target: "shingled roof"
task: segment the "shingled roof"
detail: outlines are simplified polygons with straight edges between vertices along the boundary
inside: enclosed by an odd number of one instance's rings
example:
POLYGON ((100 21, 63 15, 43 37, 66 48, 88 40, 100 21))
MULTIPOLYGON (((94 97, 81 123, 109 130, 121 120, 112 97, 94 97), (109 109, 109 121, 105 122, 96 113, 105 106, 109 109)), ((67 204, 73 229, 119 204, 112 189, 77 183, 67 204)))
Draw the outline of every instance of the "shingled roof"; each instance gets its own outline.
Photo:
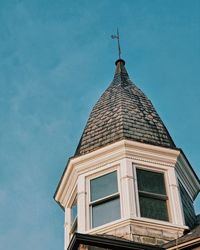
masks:
POLYGON ((195 245, 197 247, 196 245, 198 244, 198 247, 200 247, 200 225, 196 225, 196 227, 186 234, 179 238, 175 240, 169 242, 163 245, 164 248, 167 249, 200 249, 200 248, 196 248, 192 245, 195 245), (177 248, 172 248, 175 246, 177 248), (182 244, 182 248, 181 246, 182 244))
POLYGON ((125 139, 160 146, 171 148, 175 148, 175 145, 166 128, 153 106, 151 102, 137 86, 131 82, 127 73, 124 60, 120 59, 116 61, 116 69, 113 81, 100 98, 92 110, 75 153, 75 156, 86 154, 102 147, 120 140, 125 139))

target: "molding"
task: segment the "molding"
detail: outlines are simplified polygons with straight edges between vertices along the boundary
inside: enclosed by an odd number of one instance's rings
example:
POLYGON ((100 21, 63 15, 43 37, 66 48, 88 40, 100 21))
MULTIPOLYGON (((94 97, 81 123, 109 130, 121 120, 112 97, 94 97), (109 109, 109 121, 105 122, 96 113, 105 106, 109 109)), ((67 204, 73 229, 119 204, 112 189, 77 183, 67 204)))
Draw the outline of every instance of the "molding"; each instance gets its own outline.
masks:
POLYGON ((77 157, 70 159, 68 164, 65 169, 61 179, 54 197, 57 202, 64 206, 63 200, 66 195, 66 191, 70 189, 74 185, 77 180, 77 176, 88 172, 94 169, 101 168, 107 164, 119 161, 124 158, 128 158, 138 163, 147 165, 147 163, 156 165, 160 165, 168 167, 174 167, 178 156, 180 153, 180 151, 176 149, 171 149, 152 145, 148 144, 142 143, 126 140, 122 140, 115 143, 109 145, 87 154, 77 157))
MULTIPOLYGON (((81 204, 81 217, 83 220, 77 231, 92 234, 108 233, 124 226, 136 225, 166 231, 182 234, 184 230, 189 228, 183 225, 184 221, 176 210, 178 203, 180 206, 180 200, 176 198, 181 198, 177 195, 178 189, 175 175, 169 174, 172 172, 177 174, 186 187, 191 197, 195 198, 200 188, 200 184, 198 178, 194 173, 186 158, 179 149, 172 149, 126 140, 122 140, 82 156, 70 159, 61 179, 55 195, 55 199, 60 205, 66 209, 66 216, 69 215, 69 206, 70 206, 77 188, 78 192, 78 199, 81 204), (96 228, 90 228, 90 218, 88 198, 89 192, 89 186, 88 181, 92 178, 112 171, 117 169, 118 173, 118 184, 120 195, 121 219, 106 224, 96 228), (165 173, 166 186, 169 199, 169 214, 171 222, 167 222, 140 217, 139 203, 137 193, 137 183, 135 171, 136 166, 154 171, 161 171, 165 173), (129 189, 133 191, 128 192, 129 189), (131 188, 134 187, 135 191, 131 188)), ((65 247, 69 242, 69 235, 64 236, 67 240, 65 247)), ((66 234, 69 234, 69 225, 66 229, 66 234)))
POLYGON ((172 229, 173 231, 173 229, 182 231, 183 230, 188 229, 188 226, 180 225, 176 225, 172 223, 168 222, 162 221, 146 218, 135 218, 131 220, 137 223, 137 225, 144 225, 149 227, 150 226, 152 228, 158 229, 158 228, 162 230, 163 229, 168 230, 172 229))
POLYGON ((198 178, 189 164, 187 160, 183 154, 182 155, 182 151, 178 157, 177 162, 175 168, 177 172, 177 177, 178 175, 179 179, 185 188, 192 199, 193 200, 195 199, 198 194, 200 190, 200 182, 198 178))
POLYGON ((77 184, 78 176, 76 172, 76 170, 75 172, 73 168, 72 171, 68 177, 66 182, 66 186, 64 187, 63 188, 63 192, 61 194, 60 198, 60 202, 63 207, 70 206, 70 203, 73 198, 75 191, 77 188, 77 184))
POLYGON ((110 231, 115 230, 119 228, 133 224, 137 224, 137 226, 142 226, 154 229, 165 230, 171 230, 183 232, 185 230, 189 228, 187 226, 179 225, 175 225, 171 223, 162 221, 157 221, 152 219, 142 218, 133 218, 131 219, 122 219, 109 223, 106 224, 89 230, 84 233, 89 234, 102 234, 107 233, 110 231))

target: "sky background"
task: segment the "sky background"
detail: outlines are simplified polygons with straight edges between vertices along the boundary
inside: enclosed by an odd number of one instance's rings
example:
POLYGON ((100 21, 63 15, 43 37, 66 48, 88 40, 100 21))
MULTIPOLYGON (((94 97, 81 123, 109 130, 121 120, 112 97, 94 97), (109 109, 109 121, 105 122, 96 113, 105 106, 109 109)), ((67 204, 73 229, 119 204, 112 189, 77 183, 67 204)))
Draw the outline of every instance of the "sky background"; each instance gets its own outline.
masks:
MULTIPOLYGON (((69 156, 73 155, 92 107, 112 80, 115 69, 114 63, 117 58, 117 43, 110 38, 118 25, 121 36, 122 57, 126 60, 126 67, 131 78, 151 100, 164 122, 177 146, 182 148, 196 172, 200 176, 200 111, 200 0, 158 0, 104 1, 30 0, 0 0, 0 7, 0 191, 0 248, 6 250, 54 250, 63 249, 63 235, 64 213, 52 198, 69 156)), ((200 214, 200 202, 198 197, 196 204, 196 211, 200 214)))

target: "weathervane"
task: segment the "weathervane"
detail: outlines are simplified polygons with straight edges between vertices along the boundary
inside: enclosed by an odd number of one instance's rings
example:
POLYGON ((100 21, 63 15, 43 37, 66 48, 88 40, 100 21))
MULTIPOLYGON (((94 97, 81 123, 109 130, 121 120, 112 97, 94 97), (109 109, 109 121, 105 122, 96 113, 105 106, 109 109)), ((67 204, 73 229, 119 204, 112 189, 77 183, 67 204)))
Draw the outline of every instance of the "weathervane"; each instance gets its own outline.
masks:
POLYGON ((118 28, 117 29, 117 35, 111 35, 112 40, 113 39, 117 39, 118 41, 118 47, 119 59, 121 59, 121 53, 120 42, 120 38, 118 28))

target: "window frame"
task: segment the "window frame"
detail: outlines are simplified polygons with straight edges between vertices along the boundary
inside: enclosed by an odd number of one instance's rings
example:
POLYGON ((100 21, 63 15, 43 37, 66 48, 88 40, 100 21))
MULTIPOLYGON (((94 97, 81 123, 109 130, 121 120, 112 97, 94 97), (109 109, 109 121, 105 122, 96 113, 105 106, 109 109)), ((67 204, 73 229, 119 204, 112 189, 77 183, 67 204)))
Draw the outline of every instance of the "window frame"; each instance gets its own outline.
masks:
POLYGON ((70 201, 67 207, 68 208, 67 211, 68 209, 67 216, 68 220, 67 220, 69 236, 71 238, 74 234, 75 233, 78 231, 78 199, 77 186, 73 191, 71 196, 70 201), (77 212, 76 216, 72 222, 72 208, 75 203, 77 207, 77 212))
POLYGON ((118 220, 121 219, 121 209, 120 192, 119 173, 118 169, 116 168, 112 168, 114 169, 109 169, 106 171, 102 171, 95 174, 91 176, 90 177, 88 180, 88 190, 89 188, 88 197, 89 215, 89 228, 92 229, 106 225, 109 223, 112 223, 116 221, 116 220, 110 222, 97 226, 93 226, 93 211, 92 211, 94 206, 102 204, 105 204, 106 202, 114 200, 118 198, 119 199, 120 207, 120 215, 118 220), (117 192, 114 193, 110 195, 108 195, 93 201, 91 199, 91 181, 99 177, 103 177, 103 176, 114 172, 116 172, 117 182, 117 192))
POLYGON ((72 234, 76 232, 78 228, 78 209, 77 198, 77 194, 73 200, 72 204, 70 208, 70 233, 72 234), (76 208, 77 212, 75 217, 73 221, 72 220, 72 209, 74 205, 75 204, 76 204, 76 208))
POLYGON ((166 169, 162 169, 154 168, 150 166, 145 166, 137 165, 133 164, 133 173, 135 180, 136 199, 136 205, 138 217, 139 217, 146 220, 147 219, 148 220, 161 221, 167 223, 171 223, 172 221, 170 208, 169 203, 170 200, 168 186, 169 185, 167 179, 167 171, 166 169), (163 174, 164 184, 166 193, 165 195, 161 194, 154 193, 150 192, 142 191, 139 190, 138 186, 137 169, 151 172, 163 174), (162 201, 164 200, 166 204, 166 208, 168 217, 168 220, 157 219, 155 218, 145 217, 141 215, 140 202, 140 198, 139 200, 140 195, 140 193, 142 197, 145 197, 155 199, 162 201))

